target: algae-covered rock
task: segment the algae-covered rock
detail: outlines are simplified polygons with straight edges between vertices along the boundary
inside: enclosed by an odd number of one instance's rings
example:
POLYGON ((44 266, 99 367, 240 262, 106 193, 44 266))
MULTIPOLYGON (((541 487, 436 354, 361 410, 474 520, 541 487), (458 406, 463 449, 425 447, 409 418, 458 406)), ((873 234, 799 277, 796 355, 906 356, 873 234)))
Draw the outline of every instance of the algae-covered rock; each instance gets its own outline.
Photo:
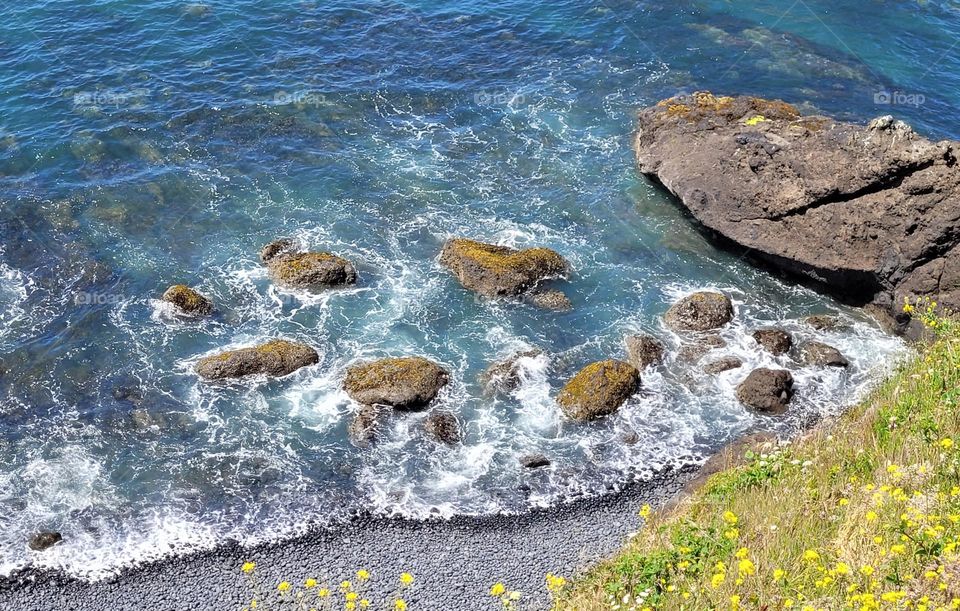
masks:
POLYGON ((613 413, 631 396, 639 389, 641 381, 640 373, 634 366, 622 361, 614 360, 604 360, 587 365, 570 380, 561 390, 557 397, 557 401, 565 415, 574 420, 585 421, 602 417, 613 413))
POLYGON ((343 384, 343 388, 351 398, 361 404, 389 406, 399 410, 415 410, 425 408, 449 381, 449 373, 433 361, 420 357, 400 357, 383 359, 350 367, 347 371, 343 384))
POLYGON ((269 259, 267 265, 271 278, 279 285, 290 288, 317 289, 355 284, 357 280, 356 270, 352 263, 341 257, 325 252, 304 252, 306 253, 279 254, 269 259))
POLYGON ((213 310, 213 303, 207 298, 188 286, 182 284, 178 284, 169 287, 160 298, 164 301, 172 304, 184 313, 194 315, 205 315, 210 314, 213 310))
POLYGON ((702 331, 720 328, 732 320, 734 312, 730 299, 721 293, 706 291, 700 291, 683 298, 671 306, 665 314, 664 319, 667 325, 675 330, 686 331, 702 331))
POLYGON ((211 380, 241 377, 260 374, 272 376, 282 376, 287 375, 302 367, 319 363, 319 354, 312 348, 304 344, 282 340, 273 340, 262 345, 234 350, 203 358, 197 364, 195 370, 198 375, 211 380))
POLYGON ((736 396, 741 403, 757 411, 779 414, 784 412, 793 395, 793 378, 789 371, 764 368, 759 368, 752 371, 736 388, 736 396))
POLYGON ((439 411, 429 415, 425 420, 423 425, 425 433, 436 441, 449 445, 455 445, 461 441, 461 434, 460 423, 454 414, 444 411, 439 411))
POLYGON ((652 365, 662 362, 664 355, 664 345, 657 339, 647 335, 632 335, 625 338, 625 344, 628 358, 628 362, 640 370, 652 365))
POLYGON ((849 361, 835 348, 822 342, 814 341, 808 341, 803 344, 800 349, 802 361, 807 365, 812 366, 848 367, 849 361))
POLYGON ((792 345, 792 339, 791 335, 782 329, 774 328, 768 328, 766 329, 759 329, 753 332, 752 336, 762 348, 774 355, 782 355, 789 351, 792 345))
POLYGON ((520 250, 507 247, 494 245, 463 238, 455 238, 445 242, 439 262, 452 271, 464 287, 487 297, 517 296, 536 285, 541 280, 566 274, 570 268, 565 259, 555 251, 541 247, 520 250))

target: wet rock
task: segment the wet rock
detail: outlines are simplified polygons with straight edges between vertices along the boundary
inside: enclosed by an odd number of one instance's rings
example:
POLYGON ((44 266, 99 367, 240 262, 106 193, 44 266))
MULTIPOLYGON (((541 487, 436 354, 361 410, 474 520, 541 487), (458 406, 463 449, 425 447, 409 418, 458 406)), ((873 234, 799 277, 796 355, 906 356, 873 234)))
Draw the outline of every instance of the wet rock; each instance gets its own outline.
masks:
POLYGON ((487 297, 517 296, 532 288, 541 280, 565 275, 569 269, 567 262, 561 255, 551 249, 539 247, 519 250, 507 247, 488 244, 463 238, 455 238, 445 242, 439 262, 452 271, 464 287, 487 297))
POLYGON ((639 434, 634 429, 629 429, 622 432, 620 436, 620 440, 627 445, 634 445, 638 443, 640 439, 639 434))
POLYGON ((625 337, 625 342, 628 362, 641 371, 648 366, 661 363, 664 356, 664 344, 652 336, 646 335, 633 335, 625 337))
POLYGON ((455 445, 461 441, 461 434, 460 423, 454 414, 444 411, 439 411, 428 415, 424 422, 424 431, 436 441, 449 445, 455 445))
POLYGON ((389 406, 399 410, 416 410, 425 408, 449 381, 449 373, 434 362, 422 357, 400 357, 383 359, 350 367, 347 371, 342 387, 352 399, 362 404, 389 406))
POLYGON ((28 543, 29 548, 34 551, 44 551, 61 542, 63 539, 62 535, 58 532, 50 531, 42 531, 32 536, 28 543))
POLYGON ((807 366, 820 366, 847 367, 850 363, 837 349, 824 343, 816 341, 807 341, 800 347, 801 359, 807 366))
POLYGON ((532 349, 516 353, 506 359, 494 363, 478 376, 478 381, 483 387, 486 394, 491 395, 501 393, 506 394, 518 389, 523 379, 523 361, 536 358, 544 354, 538 349, 532 349))
POLYGON ((635 147, 639 169, 667 187, 701 225, 765 263, 784 271, 810 278, 832 293, 863 304, 876 301, 895 314, 905 300, 928 295, 947 308, 960 308, 960 219, 960 166, 957 162, 958 143, 951 141, 933 142, 915 133, 909 126, 886 115, 865 126, 836 121, 827 117, 801 116, 797 108, 784 102, 750 97, 720 97, 700 92, 668 99, 640 113, 635 147))
POLYGON ((664 320, 668 326, 675 330, 684 331, 704 331, 722 327, 731 321, 734 313, 731 301, 724 295, 716 292, 702 291, 685 297, 671 306, 664 315, 664 320))
POLYGON ((155 427, 163 429, 166 423, 164 419, 161 415, 152 413, 148 410, 144 408, 137 408, 130 411, 130 418, 135 429, 140 430, 148 430, 155 427))
POLYGON ((709 363, 703 367, 703 372, 707 374, 714 375, 730 370, 741 367, 743 364, 742 360, 735 357, 730 356, 726 357, 723 357, 709 363))
POLYGON ((368 447, 376 441, 379 434, 383 409, 375 405, 361 405, 354 414, 348 426, 348 435, 352 443, 359 448, 368 447))
POLYGON ((678 352, 678 360, 685 362, 696 362, 712 350, 722 348, 727 346, 727 342, 721 337, 715 334, 710 334, 698 338, 693 342, 682 346, 678 352))
POLYGON ((605 360, 588 365, 575 375, 561 390, 557 397, 557 401, 565 415, 573 420, 586 421, 602 417, 616 412, 623 403, 639 390, 641 382, 640 373, 635 367, 626 362, 615 360, 605 360))
POLYGON ((267 265, 271 277, 278 285, 289 288, 314 289, 351 285, 357 282, 357 273, 352 263, 341 257, 325 252, 305 252, 307 253, 277 254, 268 260, 267 265))
POLYGON ((821 314, 809 316, 803 319, 803 322, 819 331, 827 331, 840 329, 842 326, 838 317, 830 315, 821 314))
POLYGON ((206 379, 212 380, 241 377, 260 374, 272 376, 285 376, 305 366, 318 364, 320 355, 312 348, 304 344, 282 340, 274 340, 258 346, 228 351, 201 359, 196 366, 195 370, 197 374, 206 379))
POLYGON ((533 454, 529 454, 519 457, 519 462, 524 468, 533 469, 548 466, 552 463, 543 453, 534 453, 533 454))
POLYGON ((779 414, 785 411, 793 395, 793 378, 789 371, 764 368, 759 368, 752 371, 736 388, 736 395, 739 401, 748 407, 758 411, 779 414))
POLYGON ((178 308, 181 312, 192 315, 207 315, 213 312, 213 304, 210 300, 186 285, 178 284, 169 287, 160 298, 164 301, 172 304, 178 308))
POLYGON ((133 386, 117 386, 111 390, 111 396, 117 401, 126 401, 137 405, 142 399, 142 394, 139 389, 133 386))
POLYGON ((782 329, 772 328, 768 329, 760 329, 753 332, 752 337, 767 351, 776 356, 784 354, 788 352, 792 345, 792 339, 791 335, 782 329))
POLYGON ((280 238, 269 243, 262 247, 259 254, 260 260, 265 265, 278 256, 286 254, 295 254, 298 250, 297 244, 293 239, 287 238, 280 238))
POLYGON ((527 301, 534 306, 547 310, 562 312, 566 312, 572 310, 573 306, 570 300, 562 291, 552 289, 548 290, 537 290, 528 294, 527 301))

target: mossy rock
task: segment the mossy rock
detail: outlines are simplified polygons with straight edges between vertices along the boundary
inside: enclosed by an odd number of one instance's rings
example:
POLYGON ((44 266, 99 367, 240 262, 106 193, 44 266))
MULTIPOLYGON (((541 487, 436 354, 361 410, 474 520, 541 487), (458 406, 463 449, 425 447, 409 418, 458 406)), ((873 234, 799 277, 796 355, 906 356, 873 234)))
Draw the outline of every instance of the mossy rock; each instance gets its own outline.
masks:
POLYGON ((729 298, 719 292, 701 291, 692 294, 683 298, 671 306, 664 316, 664 320, 668 326, 675 330, 684 331, 704 331, 722 327, 732 320, 734 313, 732 303, 729 298))
POLYGON ((164 301, 172 304, 178 308, 183 313, 194 315, 207 315, 213 312, 213 302, 188 286, 182 284, 178 284, 169 287, 160 298, 164 301))
POLYGON ((287 288, 318 289, 356 284, 357 272, 352 263, 342 257, 324 252, 304 252, 306 253, 278 254, 267 260, 267 265, 271 278, 279 285, 287 288))
POLYGON ((548 248, 538 247, 519 250, 503 246, 494 245, 463 238, 455 238, 446 242, 441 253, 440 262, 452 271, 464 287, 487 297, 518 296, 534 286, 542 280, 565 275, 569 270, 569 265, 561 255, 548 248))
POLYGON ((616 412, 623 403, 639 390, 641 381, 640 372, 631 364, 616 360, 604 360, 587 365, 570 380, 561 390, 557 397, 557 401, 565 415, 573 420, 586 421, 602 417, 616 412))
POLYGON ((343 388, 351 398, 361 404, 389 406, 399 410, 416 410, 426 408, 449 381, 449 373, 433 361, 420 357, 400 357, 383 359, 350 367, 347 371, 343 384, 343 388))
POLYGON ((319 354, 312 348, 304 344, 282 340, 274 340, 258 346, 228 351, 201 359, 197 364, 195 370, 197 374, 206 379, 215 380, 219 379, 238 378, 251 375, 285 376, 305 366, 319 363, 319 354))

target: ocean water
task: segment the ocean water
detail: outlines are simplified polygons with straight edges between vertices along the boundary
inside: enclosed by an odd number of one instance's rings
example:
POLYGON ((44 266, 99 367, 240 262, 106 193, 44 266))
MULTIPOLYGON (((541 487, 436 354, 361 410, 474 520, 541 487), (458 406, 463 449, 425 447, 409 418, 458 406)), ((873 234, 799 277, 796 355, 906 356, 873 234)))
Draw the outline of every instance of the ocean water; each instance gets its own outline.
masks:
POLYGON ((635 172, 630 146, 635 111, 672 94, 703 89, 786 98, 805 109, 859 121, 892 113, 933 138, 960 137, 960 3, 809 0, 630 2, 370 2, 207 2, 102 0, 88 3, 37 2, 5 5, 0 31, 0 575, 33 564, 99 578, 130 562, 211 546, 228 537, 250 542, 285 536, 362 511, 412 516, 515 511, 615 491, 628 482, 700 460, 737 435, 760 428, 789 433, 847 405, 893 366, 906 349, 856 310, 755 268, 704 240, 667 196, 635 172), (644 390, 614 416, 586 426, 563 421, 551 397, 569 376, 592 359, 623 356, 622 336, 641 331, 661 336, 674 355, 681 343, 659 320, 670 301, 702 287, 723 290, 736 302, 737 320, 722 333, 746 367, 709 379, 670 356, 664 368, 644 373, 644 390), (374 449, 352 448, 345 436, 353 406, 339 387, 345 367, 361 358, 423 354, 449 367, 453 381, 437 402, 464 423, 464 444, 440 448, 418 432, 425 413, 397 418, 374 449), (545 245, 560 251, 575 269, 563 288, 576 306, 570 313, 548 313, 517 303, 482 301, 461 288, 436 262, 440 247, 452 235, 512 245, 545 245), (359 266, 357 287, 311 295, 273 287, 256 257, 259 246, 282 235, 348 257, 359 266), (191 367, 203 355, 280 336, 307 342, 321 353, 321 363, 282 379, 200 384, 191 367), (805 370, 789 358, 760 354, 747 333, 759 325, 780 324, 802 339, 815 336, 799 319, 813 313, 835 313, 848 328, 820 335, 852 359, 848 371, 805 370), (757 417, 736 404, 732 388, 752 366, 775 364, 795 371, 799 395, 786 418, 757 417), (526 362, 523 385, 510 397, 485 398, 475 378, 491 361, 532 346, 546 355, 526 362), (178 319, 157 300, 175 282, 189 283, 214 300, 218 313, 200 321, 178 319), (39 529, 58 529, 66 541, 41 555, 27 551, 25 540, 39 529), (554 464, 526 473, 516 457, 543 451, 554 464), (620 437, 631 430, 640 440, 629 446, 620 437))

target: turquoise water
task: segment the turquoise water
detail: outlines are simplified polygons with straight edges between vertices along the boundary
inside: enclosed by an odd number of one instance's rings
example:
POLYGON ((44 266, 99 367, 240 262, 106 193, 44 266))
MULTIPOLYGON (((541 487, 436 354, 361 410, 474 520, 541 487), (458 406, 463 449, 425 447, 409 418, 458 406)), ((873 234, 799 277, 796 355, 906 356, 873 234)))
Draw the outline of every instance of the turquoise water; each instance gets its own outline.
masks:
POLYGON ((932 137, 958 137, 960 6, 952 2, 552 2, 406 2, 258 3, 241 0, 192 5, 179 2, 36 3, 4 9, 0 40, 0 402, 0 573, 33 563, 98 577, 128 562, 211 545, 227 536, 250 542, 284 535, 361 510, 416 516, 517 510, 615 490, 627 482, 699 460, 736 435, 760 427, 788 432, 842 408, 887 369, 903 347, 854 310, 751 267, 707 243, 662 192, 636 174, 629 145, 635 110, 682 90, 761 94, 856 121, 893 113, 932 137), (567 377, 592 359, 622 356, 623 334, 644 331, 661 336, 675 352, 681 342, 658 321, 669 302, 696 288, 726 291, 737 303, 737 322, 723 334, 749 366, 776 364, 794 369, 801 393, 787 418, 773 420, 746 413, 733 398, 733 387, 748 369, 709 379, 671 358, 664 370, 644 373, 644 390, 613 418, 586 426, 562 422, 550 397, 567 377), (467 433, 462 447, 440 449, 417 433, 422 414, 395 420, 382 443, 368 451, 351 447, 344 434, 353 407, 338 387, 345 367, 360 358, 423 353, 449 367, 454 377, 439 405, 457 413, 467 433), (548 245, 570 259, 575 273, 562 287, 576 306, 567 314, 546 313, 520 304, 481 301, 462 289, 435 261, 444 239, 460 235, 516 246, 548 245), (259 246, 282 235, 346 256, 357 264, 362 281, 354 289, 311 295, 280 291, 270 283, 256 257, 259 246), (198 383, 191 366, 203 355, 279 336, 316 346, 321 363, 285 378, 215 386, 198 383), (839 313, 850 329, 825 336, 854 361, 848 372, 804 371, 788 359, 759 355, 745 332, 771 322, 810 338, 799 317, 818 312, 839 313), (549 355, 530 364, 523 386, 511 397, 484 398, 474 378, 490 361, 535 345, 549 355), (174 282, 186 282, 215 300, 217 316, 194 322, 172 317, 156 299, 174 282), (42 555, 30 555, 23 541, 40 527, 60 530, 66 542, 42 555), (516 458, 536 450, 552 457, 551 468, 526 474, 516 458), (632 429, 640 442, 627 446, 620 438, 632 429))

